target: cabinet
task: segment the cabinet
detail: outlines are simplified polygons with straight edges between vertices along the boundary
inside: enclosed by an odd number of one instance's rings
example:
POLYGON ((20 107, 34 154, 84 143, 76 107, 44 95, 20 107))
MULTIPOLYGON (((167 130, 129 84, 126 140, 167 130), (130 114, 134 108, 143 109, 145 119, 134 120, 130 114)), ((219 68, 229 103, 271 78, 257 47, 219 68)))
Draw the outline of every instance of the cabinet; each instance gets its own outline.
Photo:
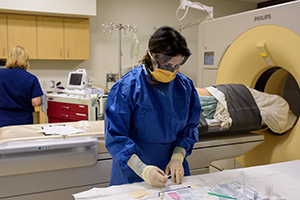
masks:
POLYGON ((6 58, 8 53, 7 46, 7 31, 6 18, 6 14, 0 14, 0 58, 2 59, 6 58))
POLYGON ((38 59, 64 59, 64 29, 63 18, 51 17, 37 17, 37 45, 38 59))
POLYGON ((221 171, 231 169, 243 168, 243 166, 234 158, 230 158, 226 159, 218 160, 212 162, 210 166, 211 172, 221 171))
POLYGON ((28 50, 30 59, 37 59, 37 41, 36 20, 36 16, 22 15, 17 15, 7 14, 8 43, 8 47, 9 49, 15 45, 19 45, 27 49, 28 50))
POLYGON ((89 34, 89 20, 87 19, 79 19, 65 18, 64 21, 64 27, 65 33, 64 31, 65 51, 65 59, 73 60, 74 59, 85 60, 89 60, 89 39, 90 41, 89 34))
POLYGON ((38 59, 54 59, 58 60, 62 59, 69 60, 88 60, 89 58, 90 37, 89 36, 89 19, 58 18, 54 17, 37 17, 37 41, 38 59))
POLYGON ((77 104, 67 103, 58 102, 48 101, 48 106, 47 110, 48 122, 50 123, 69 122, 75 121, 88 120, 88 105, 77 104))
MULTIPOLYGON (((98 101, 94 101, 94 98, 90 97, 91 98, 86 98, 82 96, 78 95, 60 94, 53 93, 45 95, 46 105, 46 122, 49 123, 70 122, 79 121, 83 120, 96 121, 100 110, 99 106, 98 101)), ((104 108, 105 108, 106 103, 101 106, 104 108)))
POLYGON ((6 58, 9 50, 12 46, 19 45, 27 49, 29 53, 30 59, 76 60, 89 60, 90 50, 89 19, 82 19, 66 18, 54 17, 36 16, 12 14, 0 14, 0 58, 6 58))

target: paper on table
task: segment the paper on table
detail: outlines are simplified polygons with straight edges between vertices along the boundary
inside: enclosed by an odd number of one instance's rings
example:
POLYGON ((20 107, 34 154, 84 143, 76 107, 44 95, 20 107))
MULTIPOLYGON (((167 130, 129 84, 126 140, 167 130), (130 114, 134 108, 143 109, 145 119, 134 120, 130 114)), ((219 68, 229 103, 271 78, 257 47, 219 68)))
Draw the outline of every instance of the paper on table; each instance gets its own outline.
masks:
POLYGON ((42 130, 38 131, 39 132, 44 132, 46 136, 47 135, 63 135, 74 134, 82 132, 85 132, 85 130, 80 129, 76 129, 71 125, 58 125, 54 126, 42 126, 42 130))
POLYGON ((199 178, 196 176, 188 176, 183 178, 182 184, 178 185, 173 183, 170 178, 164 187, 156 187, 152 186, 145 182, 140 182, 115 186, 111 186, 106 188, 94 188, 90 190, 79 193, 73 195, 76 200, 114 200, 118 199, 127 200, 132 200, 134 199, 127 194, 138 191, 143 190, 149 193, 145 196, 140 199, 162 200, 158 197, 158 193, 162 191, 171 190, 186 187, 190 185, 194 185, 193 191, 198 197, 199 195, 199 200, 218 200, 219 198, 207 194, 207 190, 203 188, 197 187, 196 183, 199 183, 199 178))
MULTIPOLYGON (((73 194, 73 197, 77 200, 111 200, 120 199, 124 200, 128 199, 132 200, 132 198, 127 194, 133 192, 140 190, 146 190, 152 187, 147 183, 143 182, 141 183, 137 183, 127 184, 120 186, 113 186, 105 188, 93 188, 87 191, 82 192, 75 194, 73 194)), ((155 192, 155 196, 157 196, 157 192, 155 192)), ((149 196, 151 195, 146 195, 149 196)))
POLYGON ((106 188, 95 188, 91 190, 72 195, 77 200, 114 200, 118 199, 127 200, 132 200, 128 193, 140 190, 145 190, 148 194, 140 199, 151 199, 160 200, 157 193, 166 190, 175 189, 181 187, 185 187, 189 185, 193 185, 200 186, 200 188, 193 188, 193 192, 202 200, 215 199, 219 199, 219 197, 212 196, 208 196, 205 187, 215 187, 216 185, 232 181, 240 180, 239 172, 244 171, 249 179, 249 185, 262 193, 265 193, 265 185, 269 183, 273 184, 274 188, 273 192, 284 197, 289 200, 299 199, 300 194, 299 190, 300 186, 300 180, 291 174, 283 173, 287 170, 292 170, 296 173, 300 174, 297 169, 299 168, 300 160, 290 166, 292 162, 287 162, 284 167, 282 164, 282 170, 278 169, 279 164, 275 164, 268 166, 261 166, 229 170, 213 173, 194 176, 185 176, 181 185, 176 184, 172 184, 171 180, 169 179, 166 185, 160 188, 153 187, 145 182, 134 183, 117 186, 113 186, 106 188))
POLYGON ((78 122, 80 127, 89 127, 92 125, 88 122, 90 121, 83 120, 85 121, 80 121, 78 122))

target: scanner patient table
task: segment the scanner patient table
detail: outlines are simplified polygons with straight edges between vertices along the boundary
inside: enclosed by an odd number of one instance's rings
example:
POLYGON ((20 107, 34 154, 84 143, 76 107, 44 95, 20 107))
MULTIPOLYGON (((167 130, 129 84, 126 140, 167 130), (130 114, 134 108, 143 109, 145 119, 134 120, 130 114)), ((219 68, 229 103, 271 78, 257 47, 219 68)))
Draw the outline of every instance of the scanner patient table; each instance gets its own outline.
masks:
MULTIPOLYGON (((58 199, 69 200, 73 199, 72 194, 80 192, 95 187, 105 187, 109 186, 112 158, 105 148, 104 139, 104 121, 90 121, 90 126, 84 127, 80 127, 78 122, 74 122, 54 124, 43 124, 27 125, 4 127, 0 129, 0 164, 1 168, 0 173, 0 200, 27 200, 38 199, 49 200, 58 199), (49 126, 70 125, 77 129, 83 129, 87 132, 64 136, 57 135, 47 136, 40 132, 42 126, 49 126)), ((192 175, 207 173, 211 162, 215 160, 238 157, 253 148, 260 144, 264 141, 264 136, 259 134, 251 133, 236 134, 220 135, 209 134, 200 136, 199 142, 194 145, 193 153, 188 157, 190 169, 192 175)))
POLYGON ((111 159, 104 146, 104 141, 100 139, 103 135, 103 123, 99 122, 89 122, 91 126, 87 127, 80 127, 78 121, 73 123, 28 125, 4 127, 0 129, 0 164, 1 168, 0 173, 0 199, 15 200, 43 199, 44 200, 62 199, 67 200, 72 198, 69 194, 95 185, 99 186, 107 186, 109 181, 110 175, 111 159), (77 129, 84 129, 86 132, 80 134, 72 135, 65 137, 57 135, 47 136, 38 132, 42 126, 57 125, 66 125, 64 124, 72 125, 77 129))

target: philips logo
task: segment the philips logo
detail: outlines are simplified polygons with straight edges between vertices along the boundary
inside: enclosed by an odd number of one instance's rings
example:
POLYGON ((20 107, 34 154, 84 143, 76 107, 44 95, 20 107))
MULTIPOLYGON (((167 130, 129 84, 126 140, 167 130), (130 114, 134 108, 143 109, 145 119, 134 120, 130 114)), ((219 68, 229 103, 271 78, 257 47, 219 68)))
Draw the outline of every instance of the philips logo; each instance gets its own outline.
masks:
POLYGON ((267 15, 263 15, 254 17, 254 21, 268 20, 271 19, 271 14, 265 14, 267 15))

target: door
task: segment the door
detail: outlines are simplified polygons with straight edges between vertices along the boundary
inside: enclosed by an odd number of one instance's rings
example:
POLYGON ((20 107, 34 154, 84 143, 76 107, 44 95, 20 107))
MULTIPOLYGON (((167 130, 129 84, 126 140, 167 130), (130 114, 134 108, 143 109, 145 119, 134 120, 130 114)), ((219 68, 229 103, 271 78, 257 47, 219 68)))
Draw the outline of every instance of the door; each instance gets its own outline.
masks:
POLYGON ((89 44, 90 40, 89 33, 89 19, 78 19, 64 18, 65 36, 64 34, 65 48, 65 59, 72 60, 89 60, 89 44))
POLYGON ((36 59, 37 57, 37 51, 36 20, 36 16, 22 15, 16 15, 8 14, 7 17, 8 39, 8 47, 9 49, 15 45, 19 45, 27 49, 28 50, 30 59, 36 59))
POLYGON ((37 17, 37 55, 38 59, 64 59, 64 54, 63 27, 64 29, 63 22, 63 18, 51 17, 37 17))
POLYGON ((7 31, 6 18, 6 14, 0 14, 0 57, 1 59, 6 58, 7 58, 8 51, 7 48, 7 31))

